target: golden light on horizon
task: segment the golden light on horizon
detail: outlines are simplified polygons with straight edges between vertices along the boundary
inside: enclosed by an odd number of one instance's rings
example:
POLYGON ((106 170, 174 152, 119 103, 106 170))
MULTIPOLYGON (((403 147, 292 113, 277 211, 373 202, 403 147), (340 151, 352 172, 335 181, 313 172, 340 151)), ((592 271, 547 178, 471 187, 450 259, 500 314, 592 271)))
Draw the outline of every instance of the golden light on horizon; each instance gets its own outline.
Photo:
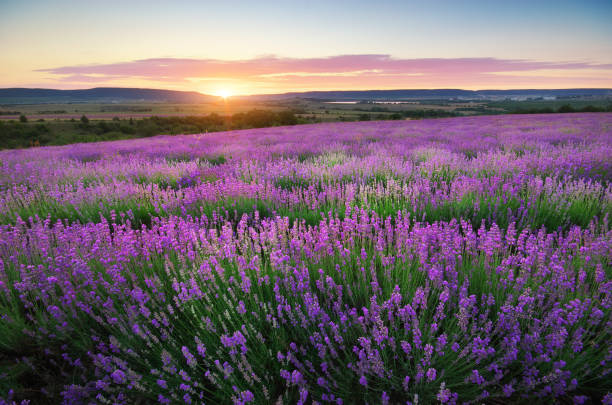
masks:
POLYGON ((222 89, 224 90, 219 90, 217 93, 217 95, 225 100, 226 100, 232 95, 231 91, 230 91, 226 89, 222 89))

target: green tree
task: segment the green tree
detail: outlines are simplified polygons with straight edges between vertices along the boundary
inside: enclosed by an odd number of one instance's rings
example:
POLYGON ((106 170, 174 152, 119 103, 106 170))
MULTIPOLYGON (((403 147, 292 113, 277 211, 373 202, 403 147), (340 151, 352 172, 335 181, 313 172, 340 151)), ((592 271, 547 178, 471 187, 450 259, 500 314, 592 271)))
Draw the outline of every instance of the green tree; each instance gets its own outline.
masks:
POLYGON ((575 112, 575 110, 572 106, 568 104, 565 104, 560 107, 559 106, 558 112, 561 113, 568 113, 575 112))
POLYGON ((296 125, 298 122, 297 118, 293 112, 291 111, 280 111, 282 112, 278 112, 278 121, 280 125, 296 125))
POLYGON ((22 114, 21 116, 20 114, 19 121, 22 123, 26 123, 28 120, 26 116, 22 114))
POLYGON ((89 119, 84 115, 82 115, 82 117, 80 119, 81 122, 86 125, 89 123, 89 119))

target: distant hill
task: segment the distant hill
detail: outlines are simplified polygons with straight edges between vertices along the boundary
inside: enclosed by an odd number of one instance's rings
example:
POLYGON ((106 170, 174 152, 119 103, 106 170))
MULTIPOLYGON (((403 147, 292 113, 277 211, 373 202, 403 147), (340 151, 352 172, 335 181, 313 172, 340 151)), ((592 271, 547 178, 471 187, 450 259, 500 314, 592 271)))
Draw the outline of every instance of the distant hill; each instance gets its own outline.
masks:
MULTIPOLYGON (((362 101, 393 100, 456 99, 481 100, 488 99, 553 97, 558 98, 583 97, 612 97, 612 89, 593 88, 595 89, 558 89, 488 90, 436 89, 414 90, 409 89, 391 90, 338 91, 316 91, 246 96, 239 98, 254 100, 270 101, 296 98, 332 101, 362 101)), ((193 91, 182 91, 134 88, 120 88, 100 87, 90 89, 70 90, 15 88, 0 89, 0 104, 31 104, 54 103, 117 103, 140 102, 196 103, 217 101, 218 97, 204 94, 193 91)))
POLYGON ((574 97, 612 97, 612 89, 551 89, 539 90, 535 89, 513 90, 472 90, 450 89, 433 89, 429 90, 370 90, 348 91, 313 91, 278 94, 267 94, 250 97, 262 100, 278 100, 294 98, 300 98, 341 101, 346 100, 390 100, 399 101, 403 100, 446 99, 467 99, 474 100, 508 98, 520 98, 553 97, 559 98, 574 97))
POLYGON ((147 102, 190 103, 206 102, 219 99, 216 97, 192 91, 190 92, 184 91, 163 90, 155 89, 127 88, 112 88, 100 87, 91 89, 69 90, 43 89, 17 88, 10 88, 0 89, 0 103, 9 104, 67 103, 93 102, 104 103, 147 102))
POLYGON ((355 91, 322 91, 296 92, 280 94, 252 96, 254 98, 272 100, 295 98, 303 98, 340 101, 345 100, 396 100, 425 99, 473 99, 518 98, 553 97, 559 98, 576 97, 612 97, 612 89, 592 88, 594 89, 548 89, 492 90, 433 89, 377 90, 355 91))

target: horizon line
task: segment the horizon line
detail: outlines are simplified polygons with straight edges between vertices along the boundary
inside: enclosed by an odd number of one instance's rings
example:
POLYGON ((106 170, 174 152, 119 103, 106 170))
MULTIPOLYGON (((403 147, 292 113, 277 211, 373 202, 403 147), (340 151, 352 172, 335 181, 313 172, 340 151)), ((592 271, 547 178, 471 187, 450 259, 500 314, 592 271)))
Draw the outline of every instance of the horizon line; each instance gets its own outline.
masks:
MULTIPOLYGON (((356 92, 377 91, 430 91, 447 90, 477 92, 484 91, 516 91, 539 90, 551 91, 554 90, 608 90, 612 91, 612 87, 546 87, 502 88, 483 88, 473 89, 457 87, 441 87, 437 88, 370 88, 318 90, 310 90, 278 92, 247 93, 237 94, 232 94, 231 98, 273 95, 286 95, 306 93, 356 92)), ((100 89, 114 89, 147 90, 170 91, 182 93, 196 93, 205 96, 220 97, 214 94, 206 93, 196 90, 180 90, 169 88, 145 87, 100 86, 94 87, 74 88, 68 89, 40 87, 2 87, 0 90, 44 90, 67 91, 80 91, 100 89)))

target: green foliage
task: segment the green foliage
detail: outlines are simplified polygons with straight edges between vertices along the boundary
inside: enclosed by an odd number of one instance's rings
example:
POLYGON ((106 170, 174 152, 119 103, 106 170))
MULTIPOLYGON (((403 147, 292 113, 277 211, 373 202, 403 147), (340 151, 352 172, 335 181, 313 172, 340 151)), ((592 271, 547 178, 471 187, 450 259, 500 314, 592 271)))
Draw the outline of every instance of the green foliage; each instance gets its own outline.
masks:
POLYGON ((539 114, 562 113, 589 112, 612 112, 612 105, 604 106, 597 106, 590 104, 586 105, 582 107, 576 107, 571 104, 564 104, 556 109, 552 107, 521 107, 513 109, 510 112, 514 114, 539 114))
POLYGON ((227 162, 227 159, 222 155, 216 155, 218 156, 200 157, 198 160, 198 164, 207 163, 213 166, 217 166, 223 164, 227 162))
POLYGON ((292 111, 286 111, 278 112, 255 109, 245 113, 238 113, 233 115, 230 120, 230 127, 233 129, 260 128, 281 125, 293 125, 297 124, 297 119, 292 111))
MULTIPOLYGON (((76 120, 64 121, 53 121, 42 127, 31 125, 25 117, 18 122, 0 126, 0 149, 24 148, 33 146, 62 145, 80 142, 90 142, 147 137, 164 134, 171 135, 214 132, 226 130, 256 128, 283 125, 294 125, 298 123, 298 119, 293 112, 288 110, 278 112, 263 110, 254 110, 244 113, 238 113, 231 116, 221 116, 214 113, 204 116, 168 117, 153 117, 136 120, 132 118, 125 120, 115 117, 111 120, 90 121, 84 114, 76 125, 70 123, 76 120)), ((221 164, 225 161, 211 162, 214 165, 221 164)))
POLYGON ((561 113, 568 113, 575 112, 575 110, 572 106, 568 104, 564 104, 563 106, 559 107, 558 112, 561 113))
POLYGON ((405 118, 419 119, 428 118, 435 118, 454 117, 462 115, 452 111, 430 109, 424 110, 403 111, 399 114, 405 118))
POLYGON ((282 189, 286 190, 290 190, 303 188, 307 188, 309 184, 309 180, 299 177, 278 177, 274 182, 275 186, 282 189))

